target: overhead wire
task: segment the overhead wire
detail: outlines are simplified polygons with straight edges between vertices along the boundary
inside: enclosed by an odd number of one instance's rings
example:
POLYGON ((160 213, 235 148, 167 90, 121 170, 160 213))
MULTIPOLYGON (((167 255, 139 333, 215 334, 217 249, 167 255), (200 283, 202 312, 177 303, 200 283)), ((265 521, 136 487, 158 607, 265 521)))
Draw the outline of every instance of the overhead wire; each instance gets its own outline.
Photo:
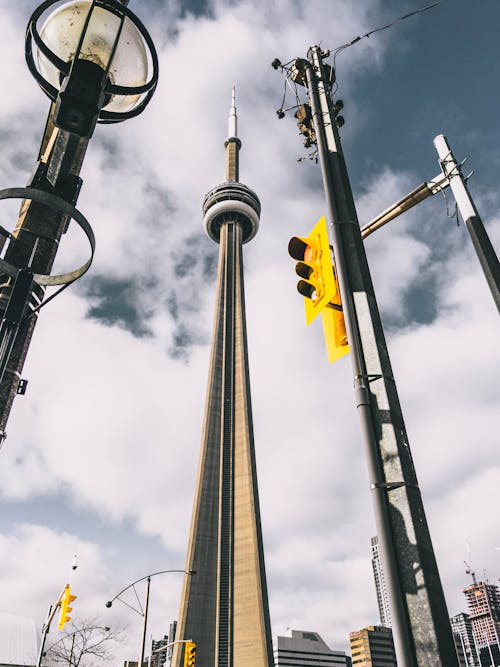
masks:
MULTIPOLYGON (((347 48, 365 38, 369 38, 373 34, 386 30, 399 23, 413 16, 427 11, 447 1, 445 0, 438 0, 431 4, 412 11, 403 15, 384 25, 373 29, 364 34, 354 38, 342 45, 332 50, 333 59, 331 76, 335 76, 336 60, 339 54, 347 48)), ((332 96, 338 91, 338 84, 336 80, 332 89, 332 96)), ((332 80, 328 83, 332 84, 332 80)))
POLYGON ((438 0, 431 4, 412 11, 397 18, 385 25, 375 28, 360 36, 354 38, 348 42, 335 49, 337 52, 354 44, 364 38, 369 37, 373 34, 387 29, 413 16, 431 9, 445 2, 447 0, 438 0))

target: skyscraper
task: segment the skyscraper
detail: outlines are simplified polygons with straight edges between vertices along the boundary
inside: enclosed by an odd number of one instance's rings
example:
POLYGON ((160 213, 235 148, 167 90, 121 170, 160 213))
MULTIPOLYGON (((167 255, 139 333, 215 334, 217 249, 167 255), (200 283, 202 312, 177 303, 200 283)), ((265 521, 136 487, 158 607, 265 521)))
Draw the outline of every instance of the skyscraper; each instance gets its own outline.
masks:
POLYGON ((387 627, 391 627, 391 619, 387 589, 381 558, 378 536, 371 537, 372 559, 372 564, 378 604, 379 609, 380 621, 381 626, 387 627))
POLYGON ((467 599, 469 610, 469 616, 481 666, 500 665, 500 589, 495 585, 481 581, 477 582, 474 575, 474 583, 463 591, 467 599))
POLYGON ((464 654, 467 667, 479 667, 480 664, 476 649, 475 642, 473 634, 471 621, 469 615, 464 613, 460 613, 450 618, 453 635, 457 637, 464 654))
MULTIPOLYGON (((191 640, 197 644, 196 662, 204 667, 271 667, 273 660, 256 472, 250 393, 244 294, 242 245, 254 237, 259 227, 260 203, 257 194, 239 182, 239 152, 241 145, 237 130, 237 117, 233 90, 226 153, 226 181, 206 194, 203 206, 205 228, 210 238, 220 245, 214 327, 200 461, 188 549, 186 569, 196 573, 184 579, 176 636, 176 641, 191 640)), ((181 667, 183 644, 175 644, 172 662, 173 667, 181 667)))
POLYGON ((276 667, 302 667, 306 665, 309 667, 351 667, 351 659, 342 651, 334 651, 325 643, 318 633, 292 630, 291 637, 278 636, 275 653, 275 663, 276 667))
POLYGON ((353 667, 396 667, 397 665, 392 634, 392 629, 381 626, 369 626, 358 631, 350 633, 350 641, 353 667))

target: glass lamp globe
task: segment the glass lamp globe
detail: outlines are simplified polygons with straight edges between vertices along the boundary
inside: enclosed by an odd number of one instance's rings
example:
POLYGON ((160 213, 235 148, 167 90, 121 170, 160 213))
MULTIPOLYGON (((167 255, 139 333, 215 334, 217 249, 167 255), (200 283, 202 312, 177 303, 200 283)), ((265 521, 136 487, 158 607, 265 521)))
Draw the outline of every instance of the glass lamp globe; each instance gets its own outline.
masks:
MULTIPOLYGON (((41 38, 51 51, 63 61, 68 62, 74 57, 91 4, 91 0, 73 0, 56 9, 46 20, 40 33, 41 38)), ((112 84, 132 87, 146 84, 148 73, 148 61, 146 49, 141 34, 131 20, 126 16, 117 48, 108 72, 112 84)), ((97 6, 93 11, 80 52, 80 58, 93 61, 104 69, 107 68, 112 49, 120 26, 120 17, 97 6)), ((126 112, 134 108, 141 95, 113 95, 104 110, 114 112, 126 112)), ((40 72, 48 82, 59 90, 61 79, 59 70, 39 51, 37 55, 40 72)))

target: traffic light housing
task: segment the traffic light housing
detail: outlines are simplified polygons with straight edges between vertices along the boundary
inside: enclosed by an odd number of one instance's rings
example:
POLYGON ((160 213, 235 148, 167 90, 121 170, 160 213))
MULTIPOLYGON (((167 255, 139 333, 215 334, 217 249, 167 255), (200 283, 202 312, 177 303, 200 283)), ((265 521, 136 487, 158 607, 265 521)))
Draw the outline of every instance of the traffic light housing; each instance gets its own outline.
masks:
POLYGON ((309 325, 320 312, 321 314, 329 361, 332 362, 349 352, 349 348, 338 283, 331 257, 326 218, 322 217, 311 231, 307 237, 292 237, 289 243, 288 250, 291 257, 298 260, 295 269, 301 279, 297 284, 297 290, 304 297, 306 321, 309 325))
POLYGON ((313 320, 328 304, 335 295, 337 289, 333 271, 326 220, 323 216, 311 231, 307 237, 291 237, 288 247, 289 255, 298 261, 294 269, 301 279, 297 284, 297 289, 305 299, 306 321, 309 325, 313 320))
POLYGON ((189 641, 185 643, 184 663, 184 667, 195 667, 196 651, 196 644, 189 641))
POLYGON ((322 321, 324 334, 328 357, 328 361, 332 363, 348 353, 350 349, 349 347, 343 312, 341 306, 334 307, 338 304, 332 304, 322 312, 322 321))
POLYGON ((58 626, 58 630, 62 630, 66 622, 71 621, 71 616, 68 614, 72 611, 72 607, 70 605, 77 597, 71 594, 69 585, 70 584, 66 585, 62 596, 61 603, 61 607, 58 626))

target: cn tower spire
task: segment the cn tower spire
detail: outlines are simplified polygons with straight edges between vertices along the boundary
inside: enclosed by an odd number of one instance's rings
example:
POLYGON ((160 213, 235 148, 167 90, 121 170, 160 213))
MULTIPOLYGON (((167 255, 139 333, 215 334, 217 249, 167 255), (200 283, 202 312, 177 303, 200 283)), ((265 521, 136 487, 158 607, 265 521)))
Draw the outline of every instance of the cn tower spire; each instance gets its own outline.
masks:
POLYGON ((228 123, 228 136, 225 143, 226 151, 226 180, 232 182, 238 182, 239 178, 239 152, 241 148, 241 142, 238 136, 237 126, 238 122, 235 95, 235 87, 233 84, 232 91, 232 98, 228 123))

